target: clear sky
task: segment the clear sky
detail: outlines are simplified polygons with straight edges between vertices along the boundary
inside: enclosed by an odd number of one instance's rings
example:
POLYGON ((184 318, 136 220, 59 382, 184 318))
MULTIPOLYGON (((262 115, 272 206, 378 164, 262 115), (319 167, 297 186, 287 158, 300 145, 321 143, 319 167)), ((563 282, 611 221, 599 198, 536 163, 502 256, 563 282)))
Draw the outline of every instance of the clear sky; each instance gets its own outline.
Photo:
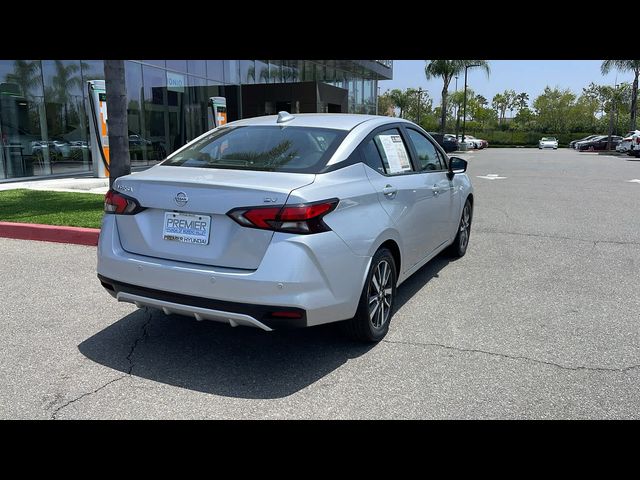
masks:
MULTIPOLYGON (((575 94, 580 94, 583 87, 587 87, 591 82, 614 85, 617 76, 617 83, 626 82, 630 83, 634 80, 632 72, 620 73, 614 71, 604 77, 600 72, 601 60, 490 60, 491 73, 488 79, 485 72, 478 69, 469 69, 467 84, 477 94, 483 95, 490 102, 494 95, 508 89, 514 89, 516 93, 527 92, 531 102, 541 93, 547 85, 551 87, 570 88, 575 94)), ((442 87, 442 80, 438 79, 427 81, 424 74, 425 60, 396 60, 393 65, 393 80, 379 81, 380 93, 396 88, 400 89, 421 87, 428 90, 435 106, 439 105, 442 87)), ((462 90, 464 86, 464 73, 457 79, 458 89, 462 90)), ((456 81, 454 77, 449 87, 449 92, 455 91, 456 81)))

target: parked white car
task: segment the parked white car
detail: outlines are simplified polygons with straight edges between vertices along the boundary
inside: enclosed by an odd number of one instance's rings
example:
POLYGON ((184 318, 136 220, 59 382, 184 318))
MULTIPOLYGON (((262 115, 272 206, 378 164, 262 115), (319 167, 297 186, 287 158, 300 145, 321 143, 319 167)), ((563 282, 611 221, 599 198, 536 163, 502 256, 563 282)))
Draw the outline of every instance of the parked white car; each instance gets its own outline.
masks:
POLYGON ((634 130, 636 131, 632 132, 631 138, 631 142, 629 150, 627 152, 628 154, 636 157, 640 157, 640 130, 634 130))
POLYGON ((632 136, 633 132, 631 132, 621 140, 616 147, 616 151, 620 153, 626 153, 630 152, 632 144, 632 136))
MULTIPOLYGON (((488 141, 480 139, 473 136, 465 134, 464 139, 465 142, 469 148, 480 149, 484 148, 488 146, 488 141)), ((458 141, 462 143, 462 136, 458 136, 458 141)))
POLYGON ((558 140, 554 137, 543 137, 539 142, 539 149, 548 148, 558 149, 558 140))

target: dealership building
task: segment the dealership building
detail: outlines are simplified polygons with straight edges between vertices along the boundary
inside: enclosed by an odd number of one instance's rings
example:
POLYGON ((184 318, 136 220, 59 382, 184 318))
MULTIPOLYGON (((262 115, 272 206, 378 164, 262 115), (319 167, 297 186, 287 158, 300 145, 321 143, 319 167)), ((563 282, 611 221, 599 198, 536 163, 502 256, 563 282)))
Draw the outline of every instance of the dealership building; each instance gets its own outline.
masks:
MULTIPOLYGON (((125 62, 130 156, 133 168, 153 165, 178 148, 211 128, 210 99, 222 96, 226 104, 227 121, 276 113, 283 110, 293 113, 326 112, 376 114, 378 81, 392 78, 393 64, 388 60, 129 60, 125 62)), ((103 60, 0 60, 0 182, 29 177, 42 177, 71 174, 90 174, 93 170, 89 124, 93 121, 87 85, 92 81, 105 79, 103 60)))

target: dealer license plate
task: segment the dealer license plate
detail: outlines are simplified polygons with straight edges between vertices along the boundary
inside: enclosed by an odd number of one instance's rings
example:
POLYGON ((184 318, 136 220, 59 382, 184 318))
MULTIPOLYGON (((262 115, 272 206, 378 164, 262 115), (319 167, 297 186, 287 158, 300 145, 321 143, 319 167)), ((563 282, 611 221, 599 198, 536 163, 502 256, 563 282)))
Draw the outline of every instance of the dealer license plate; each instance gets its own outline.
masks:
POLYGON ((209 242, 209 237, 211 221, 211 217, 204 215, 169 212, 165 212, 164 218, 163 235, 163 239, 173 241, 202 245, 207 245, 209 242))

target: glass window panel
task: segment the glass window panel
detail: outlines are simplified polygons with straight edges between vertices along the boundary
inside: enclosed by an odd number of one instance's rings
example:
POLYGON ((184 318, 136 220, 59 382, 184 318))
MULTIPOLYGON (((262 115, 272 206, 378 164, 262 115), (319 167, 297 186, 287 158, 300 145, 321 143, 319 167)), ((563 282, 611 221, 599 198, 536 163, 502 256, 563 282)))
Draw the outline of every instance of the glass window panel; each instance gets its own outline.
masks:
POLYGON ((143 62, 160 67, 165 68, 166 66, 166 61, 164 60, 142 60, 142 62, 143 62))
POLYGON ((169 133, 169 125, 167 99, 166 76, 166 71, 148 66, 143 66, 143 117, 142 121, 143 129, 142 137, 152 145, 157 151, 169 153, 172 149, 170 147, 171 143, 169 133))
POLYGON ((207 64, 205 60, 187 60, 188 73, 205 77, 207 76, 207 64))
POLYGON ((255 62, 256 79, 256 83, 269 83, 269 65, 265 61, 257 60, 255 62))
POLYGON ((282 62, 275 60, 270 61, 269 69, 270 81, 273 83, 279 83, 283 82, 282 75, 282 62))
POLYGON ((182 72, 187 72, 187 61, 185 60, 166 60, 166 68, 176 70, 182 72))
POLYGON ((86 82, 87 80, 104 79, 104 62, 101 60, 82 60, 81 62, 83 80, 86 82))
POLYGON ((207 70, 207 77, 214 80, 219 81, 224 81, 224 61, 220 60, 206 60, 207 70))
POLYGON ((43 91, 41 65, 38 60, 0 60, 0 179, 50 174, 46 126, 46 114, 43 99, 43 91))
POLYGON ((146 165, 151 152, 150 143, 145 139, 144 132, 144 118, 142 105, 143 92, 142 69, 142 65, 135 62, 125 61, 125 79, 127 95, 127 111, 129 146, 129 151, 132 166, 146 165))
POLYGON ((90 170, 89 149, 87 135, 87 121, 84 106, 83 86, 81 65, 79 60, 44 60, 42 64, 44 83, 44 95, 51 167, 51 173, 56 174, 90 170))
POLYGON ((240 80, 242 84, 251 84, 256 83, 255 66, 255 61, 251 60, 240 60, 240 67, 241 76, 240 80))
MULTIPOLYGON (((228 84, 240 84, 240 62, 237 60, 224 60, 224 82, 228 84)), ((222 81, 222 79, 219 80, 222 81)))

